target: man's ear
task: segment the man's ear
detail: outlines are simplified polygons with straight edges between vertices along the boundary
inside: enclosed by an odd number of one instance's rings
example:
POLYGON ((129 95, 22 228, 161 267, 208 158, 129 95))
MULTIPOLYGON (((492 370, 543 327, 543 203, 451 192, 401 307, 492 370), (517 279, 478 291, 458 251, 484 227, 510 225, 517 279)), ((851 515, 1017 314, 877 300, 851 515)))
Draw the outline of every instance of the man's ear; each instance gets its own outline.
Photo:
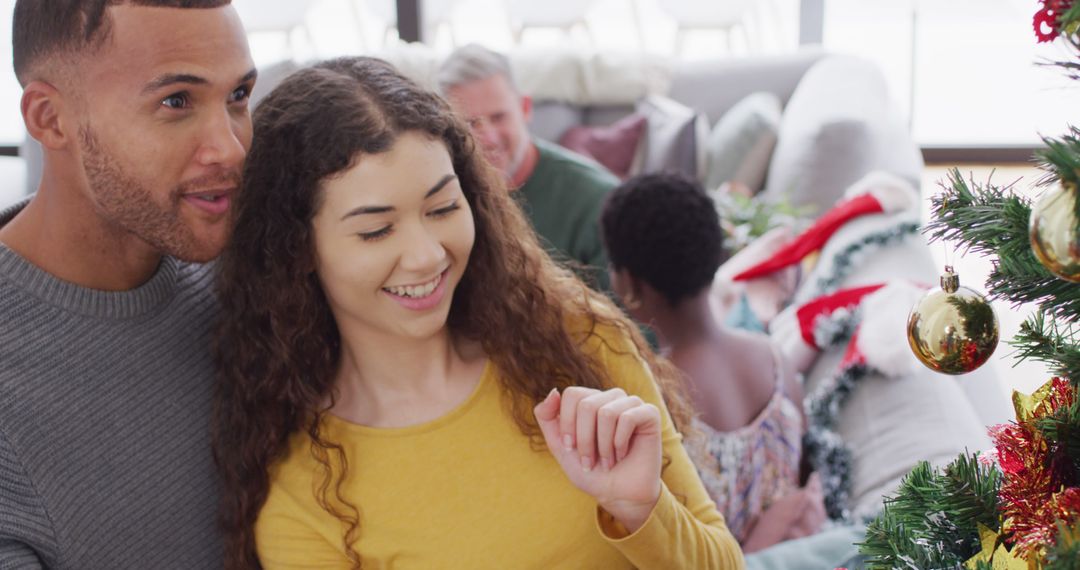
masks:
POLYGON ((527 123, 531 122, 532 117, 533 105, 533 101, 530 95, 521 95, 521 100, 522 112, 524 120, 527 123))
POLYGON ((29 134, 45 148, 56 150, 62 149, 71 144, 75 133, 62 115, 62 110, 69 103, 55 87, 43 81, 32 81, 24 88, 21 100, 21 110, 25 126, 29 134))

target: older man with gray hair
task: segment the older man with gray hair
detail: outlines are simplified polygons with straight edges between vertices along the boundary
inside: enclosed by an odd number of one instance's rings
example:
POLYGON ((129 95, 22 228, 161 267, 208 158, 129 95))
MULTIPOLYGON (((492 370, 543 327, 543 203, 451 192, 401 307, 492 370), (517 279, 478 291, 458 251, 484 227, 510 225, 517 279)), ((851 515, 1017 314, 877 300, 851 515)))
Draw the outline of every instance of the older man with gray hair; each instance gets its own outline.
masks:
POLYGON ((607 262, 598 229, 598 219, 606 194, 618 184, 618 180, 597 163, 554 144, 532 136, 527 129, 532 115, 532 99, 517 88, 507 57, 474 43, 457 49, 441 66, 438 76, 439 88, 456 112, 466 120, 490 163, 503 172, 537 233, 556 259, 580 265, 579 274, 601 290, 608 290, 607 262))

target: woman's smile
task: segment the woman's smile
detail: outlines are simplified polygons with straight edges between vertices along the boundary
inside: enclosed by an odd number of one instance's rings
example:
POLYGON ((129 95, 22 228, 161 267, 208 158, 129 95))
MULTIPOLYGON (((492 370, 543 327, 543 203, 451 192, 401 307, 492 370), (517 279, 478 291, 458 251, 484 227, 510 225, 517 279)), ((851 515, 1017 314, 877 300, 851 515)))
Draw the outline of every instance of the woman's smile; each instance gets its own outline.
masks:
POLYGON ((445 284, 449 267, 439 274, 435 278, 423 283, 415 285, 395 286, 385 287, 381 290, 405 308, 413 310, 428 310, 439 305, 445 295, 446 289, 445 284))

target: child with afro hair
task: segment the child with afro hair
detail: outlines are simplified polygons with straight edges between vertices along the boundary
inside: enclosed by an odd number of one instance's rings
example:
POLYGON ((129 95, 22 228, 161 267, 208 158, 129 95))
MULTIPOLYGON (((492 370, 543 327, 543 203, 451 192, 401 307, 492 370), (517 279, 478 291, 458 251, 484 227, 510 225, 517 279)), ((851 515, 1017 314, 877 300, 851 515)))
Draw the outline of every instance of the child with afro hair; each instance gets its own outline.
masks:
POLYGON ((816 532, 824 520, 820 486, 815 475, 800 488, 801 440, 805 430, 801 388, 792 367, 765 336, 724 327, 709 295, 716 272, 726 258, 719 217, 711 199, 697 183, 674 174, 648 174, 629 179, 609 195, 600 221, 610 263, 611 287, 631 316, 655 332, 662 354, 683 372, 697 416, 693 423, 704 439, 701 445, 688 446, 703 481, 746 553, 816 532))

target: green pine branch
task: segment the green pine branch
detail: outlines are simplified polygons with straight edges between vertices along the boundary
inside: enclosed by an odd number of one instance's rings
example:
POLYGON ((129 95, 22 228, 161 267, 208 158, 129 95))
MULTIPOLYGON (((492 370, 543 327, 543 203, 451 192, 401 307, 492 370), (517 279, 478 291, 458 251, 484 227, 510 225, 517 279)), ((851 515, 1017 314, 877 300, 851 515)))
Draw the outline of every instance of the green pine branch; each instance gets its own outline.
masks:
POLYGON ((860 552, 868 557, 867 567, 873 569, 912 568, 937 568, 956 567, 980 551, 978 524, 997 532, 1001 528, 997 509, 997 495, 1000 484, 1000 475, 996 468, 980 465, 976 455, 963 454, 941 470, 933 469, 928 462, 920 462, 902 481, 896 495, 886 501, 882 514, 868 525, 865 542, 860 544, 860 552))
POLYGON ((925 228, 933 240, 944 240, 961 245, 965 250, 984 255, 998 255, 1004 250, 1018 250, 1023 247, 1015 244, 1027 243, 1027 226, 1030 213, 1030 202, 1011 193, 1011 186, 1001 187, 992 184, 980 185, 973 180, 969 183, 963 178, 958 169, 953 168, 948 175, 948 183, 943 185, 943 191, 932 198, 932 221, 925 228))
MULTIPOLYGON (((988 256, 996 256, 993 268, 986 285, 990 297, 1007 300, 1015 304, 1034 303, 1053 317, 1071 321, 1080 319, 1080 288, 1055 276, 1039 263, 1031 251, 1028 230, 1031 206, 1029 201, 1014 194, 1009 186, 1002 187, 989 183, 983 184, 965 180, 956 168, 950 172, 943 192, 932 199, 933 220, 925 228, 932 241, 945 240, 957 244, 963 251, 988 256)), ((1046 159, 1063 160, 1057 150, 1046 159)))
MULTIPOLYGON (((1059 181, 1080 184, 1080 128, 1070 125, 1068 133, 1059 137, 1041 137, 1046 147, 1035 152, 1035 158, 1038 165, 1047 172, 1046 176, 1040 180, 1040 185, 1047 185, 1054 184, 1059 181)), ((1078 211, 1080 211, 1080 197, 1077 202, 1078 211)), ((1071 64, 1079 70, 1080 64, 1071 64)))
POLYGON ((1058 534, 1054 545, 1048 551, 1045 564, 1042 570, 1080 570, 1080 523, 1075 523, 1071 526, 1059 525, 1058 534))
POLYGON ((1066 487, 1080 487, 1080 398, 1068 406, 1064 406, 1055 411, 1052 415, 1040 418, 1035 425, 1044 436, 1048 444, 1047 453, 1054 480, 1066 487))
MULTIPOLYGON (((1058 17, 1058 23, 1062 31, 1060 36, 1075 50, 1080 53, 1080 3, 1074 1, 1071 6, 1058 17)), ((1074 79, 1080 79, 1080 75, 1078 75, 1074 72, 1070 72, 1069 76, 1074 79)))
POLYGON ((920 538, 916 529, 907 526, 897 518, 887 505, 878 517, 867 526, 865 542, 858 545, 862 554, 868 557, 864 566, 869 570, 921 570, 929 568, 957 568, 961 562, 954 556, 937 549, 917 547, 917 542, 920 538))
POLYGON ((1077 341, 1076 330, 1073 325, 1068 323, 1062 324, 1047 318, 1045 313, 1039 312, 1020 325, 1020 331, 1009 343, 1017 349, 1016 355, 1019 361, 1030 360, 1042 362, 1048 365, 1052 374, 1071 379, 1074 383, 1080 380, 1080 345, 1077 341))
POLYGON ((1063 27, 1068 27, 1073 24, 1080 25, 1080 2, 1075 2, 1058 18, 1063 27))
POLYGON ((1080 2, 1074 1, 1070 7, 1059 16, 1058 22, 1061 27, 1063 35, 1071 42, 1075 44, 1078 40, 1080 35, 1080 2))

